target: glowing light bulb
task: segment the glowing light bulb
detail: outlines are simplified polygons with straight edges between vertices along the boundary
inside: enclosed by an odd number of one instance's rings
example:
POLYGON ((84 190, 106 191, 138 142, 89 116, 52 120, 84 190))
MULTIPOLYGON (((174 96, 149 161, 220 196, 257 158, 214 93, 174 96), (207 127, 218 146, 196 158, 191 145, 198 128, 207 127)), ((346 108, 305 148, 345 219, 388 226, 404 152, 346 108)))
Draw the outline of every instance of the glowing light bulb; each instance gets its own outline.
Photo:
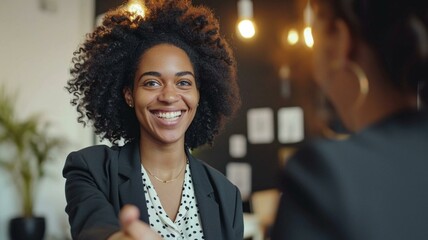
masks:
POLYGON ((299 35, 297 31, 298 30, 292 29, 290 29, 288 33, 287 40, 290 45, 295 45, 299 40, 299 35))
POLYGON ((248 39, 253 38, 256 32, 255 25, 253 21, 253 5, 251 0, 239 0, 237 4, 238 10, 238 16, 240 20, 240 21, 237 26, 237 28, 239 35, 243 38, 248 39))
POLYGON ((127 12, 131 13, 133 19, 137 16, 145 17, 145 7, 142 1, 140 0, 129 0, 125 7, 127 12))
POLYGON ((255 33, 255 28, 254 24, 251 20, 245 19, 238 23, 238 28, 240 35, 244 38, 248 39, 254 37, 255 33))
POLYGON ((144 17, 145 13, 144 9, 141 5, 137 3, 133 3, 128 6, 128 11, 134 14, 140 15, 140 16, 144 17))
POLYGON ((306 26, 312 26, 313 22, 313 10, 311 5, 310 0, 308 0, 308 1, 304 10, 304 22, 306 26))
POLYGON ((314 40, 313 39, 311 27, 306 27, 303 32, 305 43, 309 48, 312 48, 314 44, 314 40))

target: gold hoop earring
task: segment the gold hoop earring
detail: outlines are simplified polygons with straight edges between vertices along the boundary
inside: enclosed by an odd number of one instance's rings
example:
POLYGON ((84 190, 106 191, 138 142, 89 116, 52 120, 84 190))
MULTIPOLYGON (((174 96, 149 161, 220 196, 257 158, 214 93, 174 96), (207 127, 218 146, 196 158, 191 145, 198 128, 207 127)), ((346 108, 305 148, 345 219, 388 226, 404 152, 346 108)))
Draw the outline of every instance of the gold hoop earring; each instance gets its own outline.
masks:
POLYGON ((322 128, 322 132, 323 136, 324 136, 329 139, 338 140, 336 141, 341 141, 345 140, 349 138, 350 134, 344 133, 339 133, 335 131, 330 127, 326 126, 327 127, 322 128))
MULTIPOLYGON (((363 69, 356 63, 352 61, 347 61, 347 63, 345 63, 345 67, 349 69, 357 78, 358 79, 359 91, 360 92, 358 97, 354 105, 354 108, 357 108, 361 106, 369 92, 369 84, 368 79, 363 69)), ((334 61, 331 68, 337 70, 341 68, 341 64, 337 61, 334 61)))
MULTIPOLYGON (((369 82, 367 76, 362 68, 356 63, 352 61, 348 61, 342 65, 338 62, 334 61, 332 65, 332 69, 339 71, 346 69, 351 72, 357 77, 359 90, 359 94, 355 102, 351 107, 352 114, 356 114, 356 112, 363 104, 369 92, 369 82)), ((338 140, 348 139, 349 134, 345 133, 345 134, 335 132, 334 130, 327 126, 323 129, 323 133, 326 137, 338 140)), ((355 115, 351 123, 351 127, 356 125, 356 120, 355 115)), ((350 132, 353 131, 349 128, 350 132)))
POLYGON ((357 64, 351 61, 347 63, 347 65, 351 71, 355 74, 358 80, 359 88, 359 95, 354 105, 354 109, 356 109, 360 107, 364 102, 369 92, 369 84, 368 79, 365 73, 361 67, 357 64))

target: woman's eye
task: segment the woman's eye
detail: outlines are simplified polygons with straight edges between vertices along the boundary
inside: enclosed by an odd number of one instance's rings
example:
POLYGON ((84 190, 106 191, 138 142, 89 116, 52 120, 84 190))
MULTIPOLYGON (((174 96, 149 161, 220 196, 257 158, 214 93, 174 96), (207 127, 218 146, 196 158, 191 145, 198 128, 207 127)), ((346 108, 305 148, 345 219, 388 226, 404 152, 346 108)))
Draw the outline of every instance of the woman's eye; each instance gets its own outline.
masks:
POLYGON ((144 82, 143 86, 152 87, 160 86, 160 83, 158 81, 154 80, 148 80, 144 82))
POLYGON ((189 80, 180 80, 177 84, 177 85, 182 86, 191 86, 192 84, 193 83, 189 80))

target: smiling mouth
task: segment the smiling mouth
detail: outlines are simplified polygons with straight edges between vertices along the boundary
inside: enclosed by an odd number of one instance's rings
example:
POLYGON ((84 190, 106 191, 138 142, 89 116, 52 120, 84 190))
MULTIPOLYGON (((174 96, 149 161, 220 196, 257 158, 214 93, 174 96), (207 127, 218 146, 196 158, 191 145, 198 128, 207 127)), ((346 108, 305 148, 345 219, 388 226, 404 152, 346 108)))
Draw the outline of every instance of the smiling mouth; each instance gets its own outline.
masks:
POLYGON ((158 111, 153 113, 156 117, 164 120, 171 121, 175 120, 181 117, 182 113, 181 111, 167 112, 162 112, 158 111))

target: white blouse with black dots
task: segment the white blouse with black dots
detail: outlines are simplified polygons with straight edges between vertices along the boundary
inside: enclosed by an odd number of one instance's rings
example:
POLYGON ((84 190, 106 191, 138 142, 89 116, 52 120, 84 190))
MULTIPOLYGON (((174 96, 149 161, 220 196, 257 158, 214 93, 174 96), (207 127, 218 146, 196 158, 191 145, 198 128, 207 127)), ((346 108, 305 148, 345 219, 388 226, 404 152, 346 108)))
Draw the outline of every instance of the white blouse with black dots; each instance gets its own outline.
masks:
POLYGON ((199 240, 204 239, 204 236, 201 224, 198 207, 196 201, 189 165, 187 164, 185 172, 185 176, 183 185, 181 201, 177 216, 174 222, 168 217, 162 206, 155 189, 152 184, 144 167, 141 168, 144 191, 150 224, 151 228, 161 236, 164 240, 199 240))

